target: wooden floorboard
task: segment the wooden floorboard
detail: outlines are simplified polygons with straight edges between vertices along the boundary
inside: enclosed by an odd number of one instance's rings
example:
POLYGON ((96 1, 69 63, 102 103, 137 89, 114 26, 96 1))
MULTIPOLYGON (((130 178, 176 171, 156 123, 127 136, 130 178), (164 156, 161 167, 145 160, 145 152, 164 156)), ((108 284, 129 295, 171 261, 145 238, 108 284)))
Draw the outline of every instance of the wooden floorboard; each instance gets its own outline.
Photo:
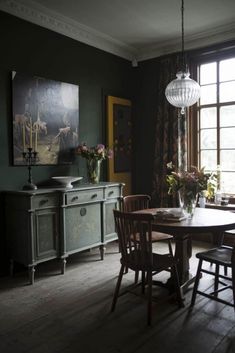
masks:
MULTIPOLYGON (((105 260, 100 262, 98 249, 69 257, 66 274, 59 275, 60 267, 58 262, 52 261, 37 267, 35 278, 35 284, 30 286, 25 272, 19 273, 12 278, 0 278, 0 353, 7 353, 147 353, 152 352, 163 353, 235 353, 235 317, 233 308, 210 300, 206 298, 198 296, 194 308, 190 311, 191 289, 185 294, 185 308, 179 310, 172 298, 153 304, 153 327, 146 327, 146 302, 141 296, 131 293, 125 295, 119 298, 115 312, 110 314, 110 306, 120 264, 117 243, 108 244, 105 260)), ((134 273, 129 273, 124 276, 123 287, 125 288, 133 283, 134 273)), ((208 277, 203 276, 201 287, 211 287, 212 283, 208 277)), ((197 262, 193 256, 191 263, 192 272, 196 270, 197 262)), ((194 247, 194 253, 204 248, 204 244, 194 247)), ((163 291, 155 290, 155 296, 163 296, 163 291)), ((163 274, 160 279, 167 279, 168 274, 163 274)), ((164 252, 165 244, 161 244, 161 251, 164 252)))

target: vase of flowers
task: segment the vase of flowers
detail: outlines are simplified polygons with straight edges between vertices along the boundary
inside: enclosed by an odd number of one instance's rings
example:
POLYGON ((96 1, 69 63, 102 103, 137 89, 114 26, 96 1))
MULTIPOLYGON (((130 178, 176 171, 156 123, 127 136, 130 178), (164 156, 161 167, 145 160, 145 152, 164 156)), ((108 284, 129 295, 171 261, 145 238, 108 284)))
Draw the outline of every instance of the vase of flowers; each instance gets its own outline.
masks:
POLYGON ((193 192, 186 189, 188 188, 183 187, 178 191, 179 199, 179 203, 182 211, 184 215, 188 218, 192 218, 193 215, 195 210, 198 198, 198 194, 196 194, 193 192))
POLYGON ((200 169, 194 166, 191 167, 189 171, 175 171, 171 162, 167 164, 168 169, 171 169, 171 174, 167 175, 167 182, 169 187, 168 191, 169 195, 177 191, 179 195, 179 203, 184 215, 190 218, 193 216, 194 212, 197 202, 198 195, 204 192, 204 190, 207 190, 207 183, 210 175, 204 172, 204 168, 200 169))
POLYGON ((107 148, 102 144, 98 144, 97 146, 93 147, 88 147, 85 142, 76 148, 76 154, 86 159, 87 165, 87 176, 88 182, 93 183, 98 183, 100 180, 100 169, 102 161, 108 158, 112 158, 113 154, 112 150, 107 148))
POLYGON ((100 180, 100 172, 101 160, 91 159, 87 159, 87 178, 89 182, 94 183, 98 183, 100 180))

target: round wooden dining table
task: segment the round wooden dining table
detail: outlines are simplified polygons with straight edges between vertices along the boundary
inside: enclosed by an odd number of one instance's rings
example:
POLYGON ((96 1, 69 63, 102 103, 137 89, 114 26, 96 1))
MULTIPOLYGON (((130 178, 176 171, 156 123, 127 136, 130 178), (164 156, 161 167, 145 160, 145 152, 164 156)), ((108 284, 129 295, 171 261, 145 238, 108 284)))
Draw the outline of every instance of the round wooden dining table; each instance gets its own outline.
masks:
MULTIPOLYGON (((223 243, 224 232, 227 230, 235 229, 235 213, 232 212, 214 209, 200 208, 196 208, 195 212, 192 218, 179 221, 160 220, 157 216, 153 226, 153 230, 165 233, 171 234, 174 236, 175 244, 175 255, 178 261, 178 268, 179 278, 182 288, 186 288, 193 281, 193 277, 190 273, 189 260, 192 255, 192 246, 191 235, 195 233, 195 239, 197 234, 203 234, 208 233, 212 234, 212 240, 213 242, 212 247, 219 246, 223 243)), ((140 213, 149 213, 153 215, 165 210, 164 208, 154 208, 136 211, 140 213)))

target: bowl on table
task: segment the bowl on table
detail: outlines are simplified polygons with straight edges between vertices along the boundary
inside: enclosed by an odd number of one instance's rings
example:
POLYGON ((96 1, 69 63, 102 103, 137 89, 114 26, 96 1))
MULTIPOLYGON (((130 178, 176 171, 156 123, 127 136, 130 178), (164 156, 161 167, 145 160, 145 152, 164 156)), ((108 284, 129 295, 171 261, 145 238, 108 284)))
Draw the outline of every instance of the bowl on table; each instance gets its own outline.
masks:
POLYGON ((72 182, 73 183, 82 179, 83 179, 83 177, 69 176, 55 176, 51 178, 56 181, 60 184, 61 184, 62 187, 70 189, 73 188, 72 182))

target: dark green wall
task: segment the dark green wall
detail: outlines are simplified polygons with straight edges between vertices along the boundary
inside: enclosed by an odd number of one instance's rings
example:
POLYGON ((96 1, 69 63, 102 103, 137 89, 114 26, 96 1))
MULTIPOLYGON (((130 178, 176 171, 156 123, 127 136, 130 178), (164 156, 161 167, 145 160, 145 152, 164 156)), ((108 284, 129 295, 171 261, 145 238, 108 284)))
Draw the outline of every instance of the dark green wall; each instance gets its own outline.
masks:
MULTIPOLYGON (((79 85, 80 116, 79 121, 79 132, 80 142, 85 141, 92 146, 98 143, 105 143, 105 124, 106 120, 105 111, 105 95, 112 95, 130 99, 134 102, 135 71, 130 62, 116 56, 78 42, 74 40, 30 23, 0 11, 0 145, 0 190, 19 188, 27 182, 27 168, 12 165, 12 115, 11 106, 12 102, 11 89, 11 70, 79 85)), ((54 175, 85 175, 84 161, 78 158, 72 166, 42 166, 33 168, 33 179, 37 183, 47 180, 54 175)), ((6 252, 6 241, 3 230, 0 236, 0 274, 5 273, 8 266, 6 252)), ((0 195, 0 224, 4 225, 3 199, 0 195)), ((102 177, 105 181, 105 163, 104 161, 102 177)))
POLYGON ((156 115, 158 102, 157 99, 158 95, 157 95, 159 71, 159 63, 158 59, 144 61, 139 63, 138 68, 136 68, 136 88, 135 95, 136 93, 135 108, 135 114, 136 122, 134 135, 135 151, 134 156, 135 178, 135 189, 140 193, 146 193, 151 195, 152 191, 153 166, 154 156, 154 144, 156 131, 156 115))
MULTIPOLYGON (((33 75, 71 83, 79 85, 80 115, 79 131, 80 141, 85 141, 89 144, 105 143, 105 115, 104 96, 108 94, 133 99, 134 70, 130 62, 121 58, 78 42, 74 40, 4 13, 0 11, 0 44, 1 48, 0 65, 0 189, 21 188, 27 177, 27 170, 23 167, 15 167, 11 165, 12 145, 12 123, 11 100, 11 70, 33 75)), ((44 166, 34 168, 33 175, 36 183, 49 178, 53 175, 79 175, 84 175, 84 161, 80 161, 80 169, 78 173, 78 160, 74 165, 64 167, 60 166, 44 166)), ((105 172, 103 176, 105 180, 105 172)))

